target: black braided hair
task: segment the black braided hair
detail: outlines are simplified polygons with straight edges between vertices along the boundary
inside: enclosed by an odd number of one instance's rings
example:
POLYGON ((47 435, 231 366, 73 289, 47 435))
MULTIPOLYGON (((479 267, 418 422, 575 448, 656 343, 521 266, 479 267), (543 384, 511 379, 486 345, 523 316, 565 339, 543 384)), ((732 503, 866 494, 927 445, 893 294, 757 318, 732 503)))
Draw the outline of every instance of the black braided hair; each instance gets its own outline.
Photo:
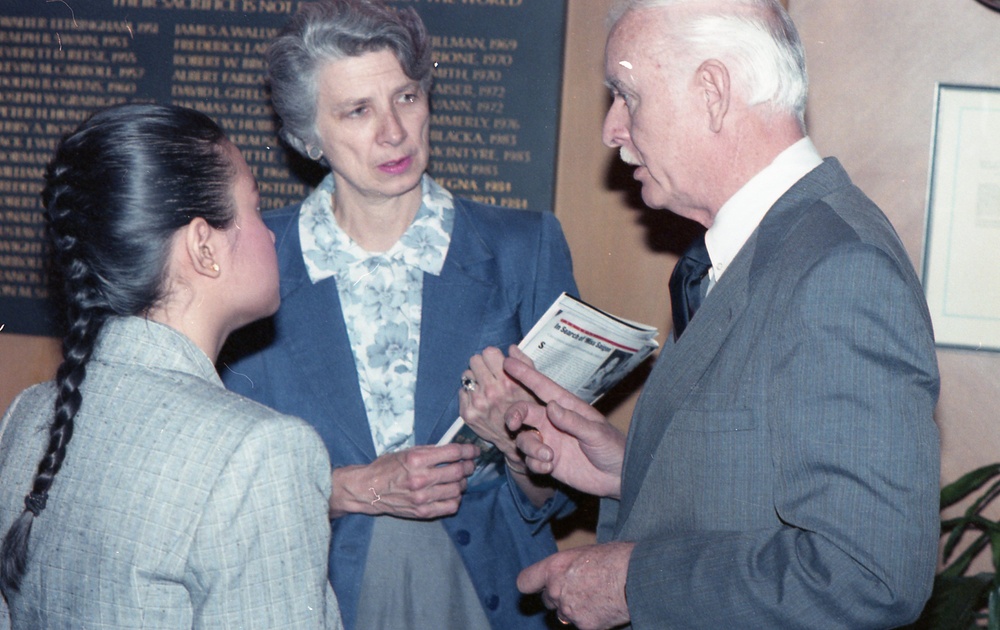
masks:
POLYGON ((67 327, 63 340, 63 361, 56 373, 57 392, 47 449, 40 462, 23 510, 4 537, 0 557, 0 588, 6 593, 18 591, 28 563, 28 541, 34 519, 45 509, 49 490, 66 457, 66 448, 73 434, 74 420, 83 403, 80 387, 102 327, 111 316, 144 315, 164 298, 170 242, 176 231, 198 216, 217 229, 226 229, 234 219, 232 188, 236 170, 226 149, 228 141, 220 128, 207 116, 186 108, 145 104, 129 104, 109 108, 96 113, 62 141, 46 171, 46 186, 42 194, 53 257, 53 272, 60 278, 67 327))

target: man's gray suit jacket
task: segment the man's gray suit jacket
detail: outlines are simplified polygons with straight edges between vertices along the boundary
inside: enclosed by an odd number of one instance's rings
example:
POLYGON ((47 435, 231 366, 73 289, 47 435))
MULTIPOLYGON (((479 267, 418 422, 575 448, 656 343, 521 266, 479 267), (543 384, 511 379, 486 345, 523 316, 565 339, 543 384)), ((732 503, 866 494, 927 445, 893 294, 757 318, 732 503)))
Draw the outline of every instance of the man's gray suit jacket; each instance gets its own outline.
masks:
POLYGON ((634 628, 889 628, 917 616, 932 586, 938 542, 939 440, 933 417, 939 382, 931 323, 920 283, 887 217, 851 182, 837 161, 829 159, 794 185, 771 209, 714 288, 678 342, 664 348, 637 404, 628 438, 620 502, 604 501, 601 527, 613 525, 612 538, 636 542, 627 577, 628 604, 634 628))

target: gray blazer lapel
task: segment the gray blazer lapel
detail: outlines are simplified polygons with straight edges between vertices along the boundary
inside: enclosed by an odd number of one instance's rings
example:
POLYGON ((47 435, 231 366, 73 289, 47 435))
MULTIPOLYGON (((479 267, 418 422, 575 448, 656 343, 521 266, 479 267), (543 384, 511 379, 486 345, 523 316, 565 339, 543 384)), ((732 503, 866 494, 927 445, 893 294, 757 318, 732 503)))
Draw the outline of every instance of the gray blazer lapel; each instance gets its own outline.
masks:
POLYGON ((629 434, 626 451, 626 465, 623 471, 623 493, 616 526, 616 534, 626 521, 642 485, 651 460, 654 456, 672 419, 671 413, 679 407, 708 369, 748 305, 751 281, 757 288, 790 230, 806 216, 804 210, 818 199, 840 188, 852 185, 845 171, 835 159, 829 158, 788 190, 768 212, 735 259, 678 342, 664 347, 638 401, 629 434))
POLYGON ((680 339, 675 343, 668 343, 661 351, 637 404, 628 435, 622 481, 622 494, 616 530, 627 520, 649 465, 671 421, 665 410, 673 410, 684 400, 707 370, 747 306, 749 293, 749 271, 756 243, 755 235, 751 237, 733 263, 712 290, 680 339))

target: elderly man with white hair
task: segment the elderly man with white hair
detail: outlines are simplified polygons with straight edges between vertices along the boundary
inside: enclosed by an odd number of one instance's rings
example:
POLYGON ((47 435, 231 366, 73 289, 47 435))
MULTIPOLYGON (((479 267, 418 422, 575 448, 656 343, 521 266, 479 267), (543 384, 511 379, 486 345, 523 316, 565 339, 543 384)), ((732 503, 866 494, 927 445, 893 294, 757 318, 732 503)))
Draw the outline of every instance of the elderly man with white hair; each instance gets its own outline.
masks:
POLYGON ((606 49, 606 79, 614 97, 604 124, 604 141, 634 167, 646 205, 666 209, 708 228, 679 262, 670 280, 675 342, 664 348, 637 404, 627 437, 594 410, 533 370, 515 350, 504 369, 548 404, 515 403, 505 415, 530 468, 603 498, 597 545, 562 551, 522 571, 517 582, 522 592, 538 592, 563 621, 587 630, 629 624, 636 628, 887 628, 916 618, 931 591, 938 539, 939 436, 932 416, 940 385, 932 329, 920 283, 893 228, 880 210, 854 185, 836 159, 821 159, 804 129, 807 82, 803 49, 795 27, 777 0, 631 0, 616 5, 606 49))

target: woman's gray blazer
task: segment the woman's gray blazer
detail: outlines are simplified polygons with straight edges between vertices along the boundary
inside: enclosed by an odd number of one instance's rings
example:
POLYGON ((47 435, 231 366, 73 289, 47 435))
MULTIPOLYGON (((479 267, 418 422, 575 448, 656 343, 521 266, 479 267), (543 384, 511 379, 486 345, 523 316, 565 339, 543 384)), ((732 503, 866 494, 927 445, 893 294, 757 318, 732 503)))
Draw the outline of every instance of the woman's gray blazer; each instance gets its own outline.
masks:
MULTIPOLYGON (((55 477, 46 508, 33 522, 26 575, 19 593, 7 593, 13 628, 340 628, 337 602, 327 581, 329 462, 323 442, 307 424, 224 390, 211 361, 188 338, 165 326, 139 318, 113 319, 106 324, 82 386, 83 401, 61 471, 55 477)), ((21 511, 39 460, 46 447, 55 394, 54 384, 45 383, 26 390, 15 400, 0 425, 0 532, 5 533, 21 511)))

